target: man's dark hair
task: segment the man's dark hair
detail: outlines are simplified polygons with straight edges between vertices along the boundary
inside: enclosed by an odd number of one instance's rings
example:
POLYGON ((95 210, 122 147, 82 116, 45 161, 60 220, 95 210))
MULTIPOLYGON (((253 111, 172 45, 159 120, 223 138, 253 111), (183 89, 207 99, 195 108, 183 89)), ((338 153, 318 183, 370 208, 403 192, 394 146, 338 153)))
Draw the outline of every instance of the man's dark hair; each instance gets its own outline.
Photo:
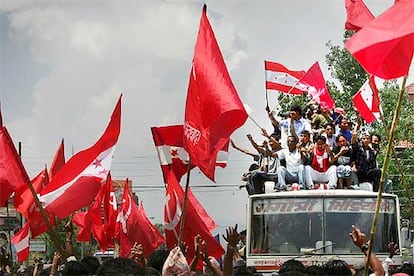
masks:
POLYGON ((341 137, 345 138, 347 141, 347 137, 343 134, 338 134, 335 139, 335 140, 337 144, 340 138, 341 137))
POLYGON ((89 275, 88 271, 85 267, 84 264, 79 261, 68 261, 64 266, 62 273, 63 276, 69 275, 78 276, 85 276, 89 275))
POLYGON ((260 166, 258 164, 254 163, 252 163, 249 167, 248 171, 251 171, 249 172, 256 170, 260 168, 260 166))
POLYGON ((134 261, 130 259, 124 258, 113 258, 115 259, 110 259, 103 262, 96 272, 96 276, 111 276, 118 275, 122 276, 137 275, 140 270, 140 266, 134 261))
POLYGON ((341 260, 329 260, 324 266, 324 271, 326 275, 341 276, 352 276, 352 272, 349 267, 349 266, 345 261, 341 260))
POLYGON ((326 137, 322 135, 315 135, 313 141, 314 139, 314 143, 316 144, 318 140, 322 140, 325 144, 326 142, 326 137))
POLYGON ((89 275, 95 275, 96 272, 100 265, 100 263, 97 257, 91 256, 85 256, 80 262, 83 264, 89 273, 89 275))
POLYGON ((305 273, 305 266, 300 261, 293 259, 289 259, 291 260, 288 260, 281 265, 281 270, 280 268, 279 274, 284 275, 281 273, 285 273, 291 271, 300 272, 305 273))
POLYGON ((379 142, 381 142, 381 138, 379 134, 373 133, 375 134, 371 134, 371 141, 374 135, 375 136, 378 138, 379 142))
POLYGON ((155 269, 160 272, 162 272, 162 269, 165 262, 168 256, 170 251, 166 249, 160 249, 153 251, 147 260, 147 266, 155 269))
POLYGON ((315 265, 311 265, 307 267, 306 268, 306 275, 311 276, 320 276, 325 275, 324 272, 324 270, 322 266, 315 265))
MULTIPOLYGON (((290 139, 288 138, 293 138, 296 144, 298 142, 298 138, 297 137, 293 135, 290 135, 286 138, 290 139)), ((301 133, 303 134, 306 130, 301 133)), ((309 132, 308 130, 307 132, 309 132)))
POLYGON ((291 111, 297 112, 298 114, 302 115, 302 108, 298 105, 293 105, 290 110, 291 111))

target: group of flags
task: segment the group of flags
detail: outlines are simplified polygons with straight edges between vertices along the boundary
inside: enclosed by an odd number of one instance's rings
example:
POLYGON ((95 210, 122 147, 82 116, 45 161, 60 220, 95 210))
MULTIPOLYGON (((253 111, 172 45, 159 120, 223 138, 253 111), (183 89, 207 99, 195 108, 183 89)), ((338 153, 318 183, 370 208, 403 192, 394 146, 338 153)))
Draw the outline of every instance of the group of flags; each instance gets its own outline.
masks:
MULTIPOLYGON (((206 14, 206 6, 204 5, 195 47, 187 94, 184 124, 151 128, 155 146, 157 150, 166 188, 164 207, 165 237, 160 234, 147 217, 142 203, 135 204, 126 179, 122 201, 118 204, 114 195, 110 171, 112 159, 120 132, 121 120, 121 94, 115 107, 108 125, 103 134, 93 146, 77 153, 65 162, 62 142, 52 163, 49 173, 46 168, 31 180, 29 178, 0 115, 0 206, 5 206, 9 197, 14 193, 15 208, 27 219, 22 228, 12 239, 18 253, 19 262, 28 258, 29 250, 29 236, 34 237, 43 233, 56 223, 55 217, 62 219, 73 214, 73 222, 79 226, 78 241, 89 241, 92 233, 102 250, 113 245, 115 238, 120 244, 120 256, 128 256, 135 242, 142 243, 145 257, 165 241, 170 249, 182 241, 191 245, 195 235, 199 234, 207 242, 209 255, 219 258, 225 251, 211 233, 217 225, 196 198, 189 187, 184 191, 179 182, 184 174, 197 167, 214 182, 216 166, 225 167, 230 135, 246 121, 247 113, 232 82, 206 14), (76 211, 89 206, 88 210, 81 212, 76 211)), ((361 0, 346 0, 347 16, 346 28, 359 31, 344 45, 372 77, 364 85, 353 98, 354 104, 368 123, 379 117, 379 96, 372 76, 389 79, 407 75, 413 54, 414 23, 409 8, 410 0, 401 0, 375 19, 361 0)), ((328 91, 318 61, 306 71, 293 71, 278 63, 265 61, 266 79, 266 89, 297 95, 307 93, 324 108, 333 109, 335 104, 328 91)), ((194 248, 189 245, 188 259, 193 258, 194 248)))
MULTIPOLYGON (((345 29, 357 32, 344 45, 370 76, 360 89, 356 93, 352 99, 355 106, 364 120, 369 123, 380 119, 380 98, 375 82, 374 76, 387 80, 407 75, 412 61, 414 46, 414 20, 411 15, 412 1, 406 0, 396 1, 394 5, 376 18, 370 11, 362 0, 346 0, 345 5, 347 12, 347 19, 345 25, 345 29)), ((331 110, 336 106, 330 95, 318 63, 317 61, 306 71, 293 71, 281 64, 265 60, 266 80, 266 90, 274 90, 292 95, 299 95, 307 93, 321 106, 331 110)))

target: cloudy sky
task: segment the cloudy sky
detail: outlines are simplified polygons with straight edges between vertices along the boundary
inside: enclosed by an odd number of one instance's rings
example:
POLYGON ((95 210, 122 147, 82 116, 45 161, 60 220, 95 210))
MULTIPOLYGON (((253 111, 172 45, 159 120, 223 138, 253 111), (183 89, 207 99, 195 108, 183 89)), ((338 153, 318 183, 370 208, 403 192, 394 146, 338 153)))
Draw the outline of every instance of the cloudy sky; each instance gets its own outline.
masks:
MULTIPOLYGON (((3 119, 15 143, 21 140, 23 147, 23 161, 30 175, 35 176, 45 164, 49 165, 61 139, 65 139, 66 157, 92 145, 103 132, 119 95, 123 93, 122 131, 114 157, 112 173, 114 178, 131 178, 134 190, 143 201, 148 215, 156 222, 162 221, 164 191, 161 172, 149 127, 183 123, 185 101, 188 79, 203 1, 195 0, 143 0, 29 1, 3 0, 0 4, 0 97, 3 119)), ((342 45, 345 17, 344 0, 260 0, 207 0, 207 13, 234 83, 242 100, 254 110, 253 116, 262 126, 271 129, 265 113, 264 60, 278 61, 293 70, 305 70, 318 60, 327 79, 329 78, 324 59, 327 52, 326 42, 330 40, 335 44, 342 45)), ((247 196, 245 190, 239 190, 240 176, 252 161, 246 156, 231 149, 229 156, 229 163, 226 169, 217 169, 217 183, 211 182, 195 170, 191 175, 191 185, 196 196, 218 223, 220 233, 229 225, 245 225, 245 207, 247 196)), ((243 147, 250 148, 245 136, 248 132, 260 140, 259 129, 249 120, 244 126, 236 131, 232 138, 243 147)), ((365 0, 374 15, 378 15, 395 2, 392 0, 365 0)), ((275 92, 269 94, 271 105, 275 103, 275 92)))

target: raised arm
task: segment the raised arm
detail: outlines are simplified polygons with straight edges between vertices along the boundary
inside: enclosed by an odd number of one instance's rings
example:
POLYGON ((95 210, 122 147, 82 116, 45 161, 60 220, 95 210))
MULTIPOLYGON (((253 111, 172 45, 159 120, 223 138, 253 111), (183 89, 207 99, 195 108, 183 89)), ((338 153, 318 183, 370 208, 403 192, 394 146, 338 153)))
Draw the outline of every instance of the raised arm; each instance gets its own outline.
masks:
MULTIPOLYGON (((366 235, 358 228, 353 225, 352 226, 353 231, 349 234, 352 240, 357 247, 361 249, 365 256, 367 256, 368 252, 369 246, 371 246, 369 241, 366 241, 366 235)), ((381 276, 386 275, 382 266, 382 262, 376 257, 374 253, 371 253, 368 261, 371 268, 376 276, 381 276)))

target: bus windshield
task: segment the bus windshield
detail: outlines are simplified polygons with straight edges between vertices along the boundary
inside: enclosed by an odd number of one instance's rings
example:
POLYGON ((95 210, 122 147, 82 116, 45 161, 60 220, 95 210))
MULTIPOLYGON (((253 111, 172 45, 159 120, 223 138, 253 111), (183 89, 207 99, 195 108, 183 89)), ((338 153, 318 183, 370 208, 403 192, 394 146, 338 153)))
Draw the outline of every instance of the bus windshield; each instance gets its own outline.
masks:
MULTIPOLYGON (((308 254, 361 254, 360 249, 355 246, 349 236, 353 224, 369 236, 375 210, 376 198, 362 197, 272 197, 261 198, 253 198, 252 202, 250 227, 251 231, 249 251, 250 255, 290 255, 294 256, 308 254)), ((396 212, 396 204, 394 198, 382 198, 373 251, 377 253, 387 253, 387 246, 389 242, 398 242, 398 226, 396 212)))

